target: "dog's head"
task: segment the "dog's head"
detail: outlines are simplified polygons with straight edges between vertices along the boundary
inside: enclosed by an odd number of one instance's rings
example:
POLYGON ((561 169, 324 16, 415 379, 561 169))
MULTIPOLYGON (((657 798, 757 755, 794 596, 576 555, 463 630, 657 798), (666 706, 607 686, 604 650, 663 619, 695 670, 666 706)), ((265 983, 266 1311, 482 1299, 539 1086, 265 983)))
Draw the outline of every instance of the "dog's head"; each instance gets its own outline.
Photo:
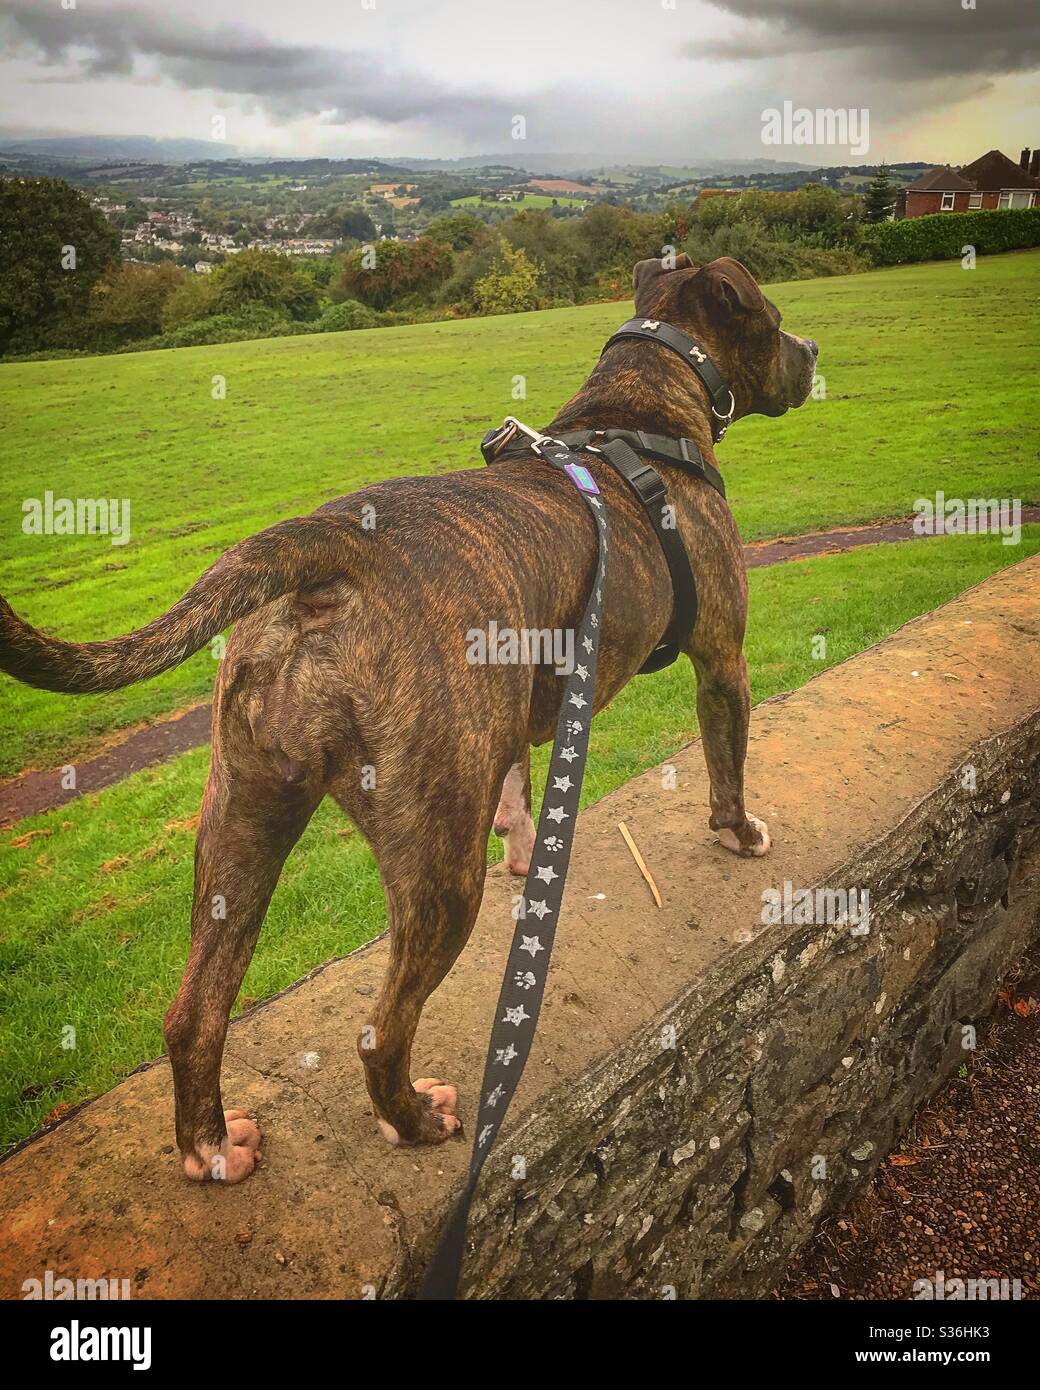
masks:
POLYGON ((698 269, 684 253, 668 260, 647 259, 636 264, 634 278, 636 314, 665 321, 689 334, 706 349, 734 392, 737 417, 753 413, 777 416, 804 403, 811 391, 818 351, 816 343, 781 330, 781 313, 763 294, 750 272, 739 262, 726 256, 698 269))

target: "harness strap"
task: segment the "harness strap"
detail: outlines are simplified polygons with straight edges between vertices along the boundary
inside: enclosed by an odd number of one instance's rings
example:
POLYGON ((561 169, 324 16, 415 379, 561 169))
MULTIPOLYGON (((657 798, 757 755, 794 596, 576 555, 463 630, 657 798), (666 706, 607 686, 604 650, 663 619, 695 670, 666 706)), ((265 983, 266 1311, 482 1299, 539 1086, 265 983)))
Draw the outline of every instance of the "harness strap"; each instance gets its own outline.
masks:
POLYGON ((594 478, 580 458, 553 439, 540 436, 533 447, 538 454, 567 475, 581 493, 594 520, 598 547, 596 574, 575 641, 576 664, 564 687, 534 848, 522 898, 514 914, 516 924, 492 1028, 481 1088, 474 1141, 466 1184, 441 1233, 418 1295, 420 1301, 456 1299, 464 1255, 468 1214, 481 1169, 493 1145, 529 1057, 542 1000, 563 897, 588 750, 589 730, 595 703, 597 659, 601 632, 609 530, 607 513, 594 478))
POLYGON ((653 673, 673 663, 681 653, 697 619, 698 603, 695 583, 686 550, 676 526, 674 510, 667 500, 667 486, 658 471, 640 459, 625 440, 617 438, 601 447, 586 445, 590 452, 601 454, 627 482, 642 504, 660 542, 669 570, 674 601, 671 619, 660 641, 640 669, 639 674, 653 673))
POLYGON ((612 429, 590 430, 563 433, 555 436, 571 448, 580 449, 618 440, 623 441, 634 452, 647 455, 673 466, 690 475, 699 477, 711 485, 722 497, 726 497, 725 483, 719 470, 705 458, 696 442, 685 437, 676 439, 639 430, 612 429))
MULTIPOLYGON (((719 471, 706 461, 696 443, 686 438, 675 440, 641 431, 612 429, 569 432, 551 437, 553 441, 569 450, 585 450, 603 458, 625 479, 642 504, 658 538, 668 566, 673 594, 672 616, 661 639, 637 674, 651 674, 673 663, 681 653, 696 622, 698 610, 696 587, 686 550, 675 523, 675 514, 667 500, 667 485, 657 470, 640 458, 636 451, 673 463, 710 484, 725 498, 725 486, 719 471)), ((497 463, 516 449, 542 451, 535 440, 547 439, 510 418, 502 428, 487 432, 480 447, 487 464, 497 463)))

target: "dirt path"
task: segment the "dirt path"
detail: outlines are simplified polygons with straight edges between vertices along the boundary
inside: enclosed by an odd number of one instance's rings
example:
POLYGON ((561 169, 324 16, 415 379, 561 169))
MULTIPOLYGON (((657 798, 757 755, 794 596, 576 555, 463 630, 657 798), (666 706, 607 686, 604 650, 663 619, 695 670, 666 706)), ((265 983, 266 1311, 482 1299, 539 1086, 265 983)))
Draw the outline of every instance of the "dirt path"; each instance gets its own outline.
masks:
POLYGON ((110 786, 134 772, 167 760, 210 741, 211 705, 207 703, 186 712, 136 730, 90 760, 76 763, 76 789, 62 788, 62 770, 29 771, 0 786, 0 829, 9 827, 21 819, 65 804, 83 795, 110 786))
POLYGON ((956 1294, 952 1280, 1008 1280, 1007 1295, 1027 1300, 1040 1300, 1040 1002, 1040 944, 1026 955, 1002 994, 992 1019, 981 1027, 978 1048, 963 1077, 955 1077, 916 1118, 900 1150, 887 1158, 866 1195, 843 1216, 827 1221, 796 1257, 774 1297, 784 1300, 911 1300, 928 1292, 915 1281, 930 1280, 935 1295, 942 1270, 945 1299, 956 1294))
MULTIPOLYGON (((63 787, 61 770, 27 771, 0 786, 0 829, 8 829, 20 819, 54 809, 88 793, 110 786, 136 771, 170 759, 209 741, 211 706, 207 703, 182 714, 137 730, 93 758, 76 764, 78 785, 72 791, 63 787)), ((752 543, 744 547, 745 561, 750 569, 881 543, 893 543, 916 539, 911 518, 895 521, 884 521, 862 526, 752 543)), ((1022 507, 1022 523, 1040 523, 1040 506, 1022 507)))

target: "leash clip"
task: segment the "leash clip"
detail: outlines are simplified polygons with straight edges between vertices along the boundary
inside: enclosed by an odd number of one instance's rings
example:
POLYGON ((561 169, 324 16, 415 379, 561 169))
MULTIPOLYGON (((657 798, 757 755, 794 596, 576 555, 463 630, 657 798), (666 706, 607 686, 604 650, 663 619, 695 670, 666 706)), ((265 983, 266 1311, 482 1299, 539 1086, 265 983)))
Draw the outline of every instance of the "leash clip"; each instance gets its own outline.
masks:
POLYGON ((527 436, 532 441, 532 448, 540 454, 546 444, 557 442, 550 436, 541 433, 525 424, 515 417, 507 416, 503 423, 502 429, 511 428, 510 439, 518 431, 527 436))

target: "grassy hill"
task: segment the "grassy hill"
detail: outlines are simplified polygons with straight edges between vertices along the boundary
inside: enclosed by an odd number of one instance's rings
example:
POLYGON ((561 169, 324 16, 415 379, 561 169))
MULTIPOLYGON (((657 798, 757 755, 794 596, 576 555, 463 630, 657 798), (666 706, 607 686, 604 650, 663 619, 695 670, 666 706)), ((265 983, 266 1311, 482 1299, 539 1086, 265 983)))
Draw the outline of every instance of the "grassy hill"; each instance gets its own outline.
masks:
MULTIPOLYGON (((240 537, 379 478, 479 465, 479 436, 508 412, 543 424, 580 385, 609 333, 630 311, 625 303, 492 318, 108 357, 0 365, 0 591, 30 620, 66 637, 90 640, 133 629, 170 605, 210 562, 240 537), (131 541, 116 547, 105 537, 35 537, 21 534, 22 503, 50 489, 56 496, 129 498, 131 541), (214 377, 224 378, 226 399, 213 397, 214 377), (516 377, 526 382, 526 400, 513 399, 516 377)), ((827 396, 778 421, 754 419, 737 424, 719 451, 734 511, 747 539, 909 514, 918 495, 995 496, 1040 500, 1032 385, 1036 355, 1035 305, 1040 285, 1040 251, 980 259, 974 272, 947 262, 771 287, 790 329, 818 338, 827 396)), ((212 688, 213 662, 206 652, 145 686, 76 701, 0 681, 0 777, 72 757, 112 731, 204 698, 212 688)))

